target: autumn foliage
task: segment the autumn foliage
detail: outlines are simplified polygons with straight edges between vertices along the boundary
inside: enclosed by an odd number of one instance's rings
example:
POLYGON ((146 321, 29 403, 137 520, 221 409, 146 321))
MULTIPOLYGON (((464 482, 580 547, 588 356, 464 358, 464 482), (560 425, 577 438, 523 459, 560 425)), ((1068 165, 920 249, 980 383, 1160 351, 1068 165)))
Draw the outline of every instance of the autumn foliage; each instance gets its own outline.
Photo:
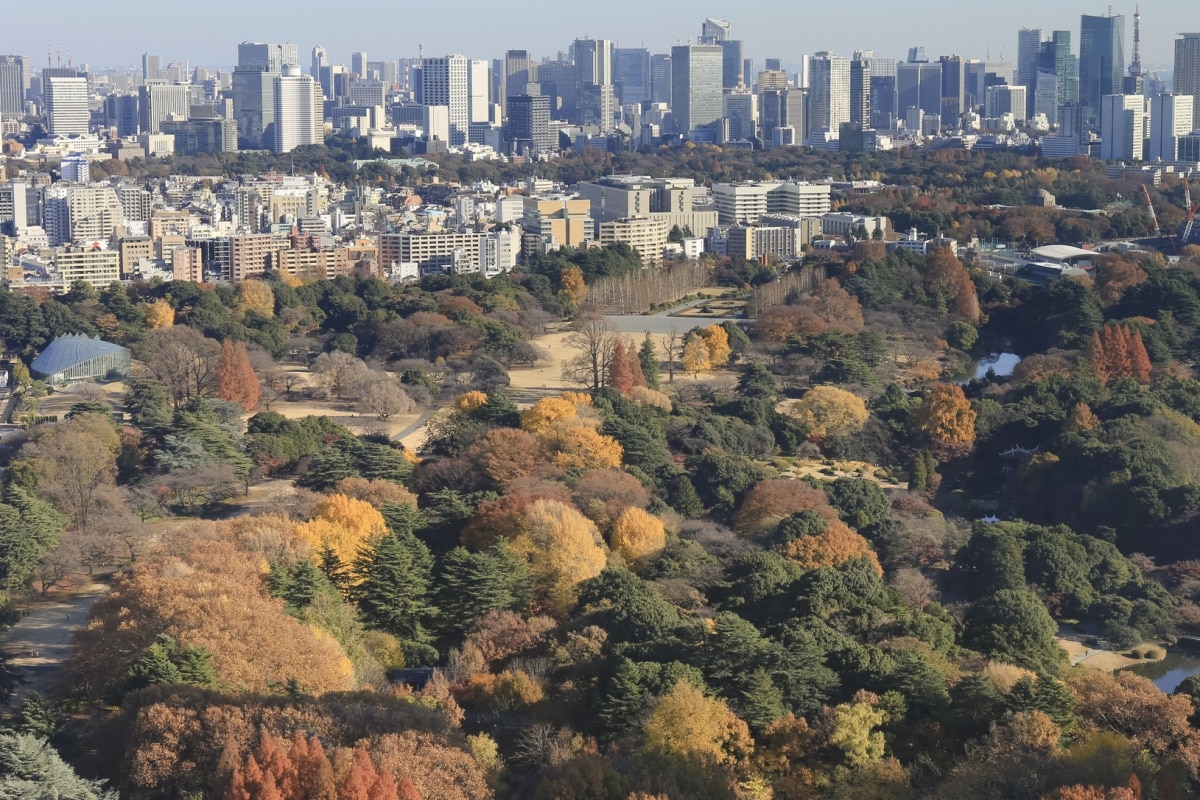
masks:
POLYGON ((838 519, 837 513, 828 503, 825 493, 800 481, 785 479, 762 480, 748 491, 733 518, 733 528, 742 535, 753 536, 771 532, 786 516, 808 510, 816 511, 823 519, 831 522, 838 519))
POLYGON ((863 400, 850 392, 830 386, 815 386, 791 407, 791 413, 799 422, 807 427, 811 438, 822 439, 834 436, 844 436, 856 433, 864 427, 869 417, 869 413, 863 400))
POLYGON ((223 342, 221 352, 216 365, 217 395, 222 399, 237 403, 246 411, 252 411, 258 403, 260 392, 258 380, 250 363, 245 343, 240 341, 235 344, 228 339, 223 342))
POLYGON ((369 540, 385 532, 386 526, 383 516, 370 502, 341 494, 334 494, 322 500, 317 507, 317 514, 313 519, 296 524, 295 535, 305 542, 317 553, 328 547, 345 563, 351 563, 369 540))
POLYGON ((595 525, 571 506, 552 500, 537 500, 527 507, 520 522, 521 531, 513 543, 513 548, 527 560, 535 588, 546 607, 557 612, 565 612, 574 601, 574 592, 579 583, 600 574, 606 563, 606 554, 602 539, 595 525))
POLYGON ((636 563, 657 555, 666 545, 665 527, 662 521, 639 508, 631 507, 626 510, 616 519, 610 534, 610 546, 631 563, 636 563))
POLYGON ((805 536, 787 543, 781 547, 781 554, 809 570, 823 567, 839 568, 852 559, 864 558, 871 562, 878 574, 883 574, 878 558, 865 538, 856 533, 843 523, 837 520, 828 523, 823 531, 815 536, 805 536))
POLYGON ((977 415, 960 386, 949 384, 940 384, 931 388, 914 414, 914 422, 917 430, 929 440, 937 449, 952 451, 968 450, 976 440, 975 423, 977 415))
POLYGON ((224 796, 226 800, 346 800, 421 800, 409 776, 401 776, 399 783, 388 771, 377 770, 366 750, 360 747, 336 751, 331 760, 317 736, 306 738, 298 731, 290 746, 267 735, 263 736, 260 745, 232 775, 224 796))
POLYGON ((1098 376, 1105 382, 1122 377, 1132 378, 1143 385, 1150 382, 1151 363, 1140 333, 1124 325, 1109 325, 1092 336, 1087 349, 1087 360, 1098 376))

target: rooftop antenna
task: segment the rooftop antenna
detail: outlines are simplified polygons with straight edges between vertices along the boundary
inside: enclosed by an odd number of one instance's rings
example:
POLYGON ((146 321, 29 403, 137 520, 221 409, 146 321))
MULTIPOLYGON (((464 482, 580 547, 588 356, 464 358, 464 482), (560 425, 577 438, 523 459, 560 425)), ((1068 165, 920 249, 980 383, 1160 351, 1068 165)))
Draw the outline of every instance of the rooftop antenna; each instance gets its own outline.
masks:
POLYGON ((49 68, 53 66, 52 59, 52 45, 48 43, 47 48, 47 67, 49 68))
POLYGON ((1130 75, 1136 80, 1142 76, 1142 65, 1140 51, 1140 3, 1135 6, 1133 37, 1133 51, 1131 63, 1129 69, 1130 75))

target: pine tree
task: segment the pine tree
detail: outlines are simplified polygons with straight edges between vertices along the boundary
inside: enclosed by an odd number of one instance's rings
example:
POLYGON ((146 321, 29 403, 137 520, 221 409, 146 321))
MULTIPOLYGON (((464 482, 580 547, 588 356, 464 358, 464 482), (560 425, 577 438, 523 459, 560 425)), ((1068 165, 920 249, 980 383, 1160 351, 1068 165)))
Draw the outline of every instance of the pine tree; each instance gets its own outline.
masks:
POLYGON ((49 739, 57 733, 61 725, 61 715, 56 704, 40 692, 32 690, 25 694, 20 706, 17 710, 14 722, 16 730, 22 733, 49 739))
POLYGON ((297 609, 307 608, 317 596, 330 588, 330 582, 317 566, 308 560, 301 560, 296 564, 291 573, 287 587, 281 596, 287 604, 297 609))
POLYGON ((627 352, 623 343, 618 339, 614 344, 611 358, 608 365, 608 385, 613 387, 623 394, 628 394, 633 388, 633 376, 627 352))
POLYGON ((660 364, 654 343, 649 332, 646 332, 638 354, 638 359, 644 378, 646 387, 655 390, 660 390, 660 364))
POLYGON ((776 720, 784 716, 785 711, 782 694, 765 669, 760 668, 751 673, 739 693, 739 706, 742 718, 755 730, 760 731, 776 720))
POLYGON ((424 620, 430 612, 426 597, 432 564, 432 558, 427 547, 410 533, 389 533, 375 539, 355 562, 355 570, 362 580, 354 591, 365 623, 408 641, 424 643, 429 637, 424 627, 424 620))
POLYGON ((418 509, 410 503, 386 503, 380 510, 388 529, 393 533, 400 534, 404 533, 413 534, 425 526, 424 517, 418 509))
POLYGON ((348 568, 331 545, 326 543, 319 554, 319 568, 329 582, 342 592, 346 593, 352 583, 348 568))
POLYGON ((641 667, 627 658, 623 658, 617 668, 601 701, 599 716, 602 725, 612 738, 616 738, 634 725, 647 704, 647 693, 641 667))
POLYGON ((438 605, 444 624, 453 631, 464 632, 480 617, 494 610, 519 610, 527 605, 530 591, 528 571, 524 563, 504 540, 500 540, 485 552, 472 553, 461 547, 450 552, 443 561, 438 605))
POLYGON ((922 450, 914 459, 910 470, 909 489, 913 491, 925 491, 928 487, 928 474, 922 450))

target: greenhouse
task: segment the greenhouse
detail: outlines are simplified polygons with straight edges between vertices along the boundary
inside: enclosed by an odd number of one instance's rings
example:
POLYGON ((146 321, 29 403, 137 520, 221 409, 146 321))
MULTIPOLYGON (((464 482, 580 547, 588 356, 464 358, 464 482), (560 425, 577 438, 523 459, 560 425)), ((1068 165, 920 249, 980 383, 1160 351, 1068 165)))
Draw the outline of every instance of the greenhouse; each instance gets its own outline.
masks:
POLYGON ((55 385, 83 379, 103 379, 124 377, 129 374, 131 359, 130 349, 81 334, 71 334, 62 336, 53 341, 32 361, 31 370, 34 377, 55 385))

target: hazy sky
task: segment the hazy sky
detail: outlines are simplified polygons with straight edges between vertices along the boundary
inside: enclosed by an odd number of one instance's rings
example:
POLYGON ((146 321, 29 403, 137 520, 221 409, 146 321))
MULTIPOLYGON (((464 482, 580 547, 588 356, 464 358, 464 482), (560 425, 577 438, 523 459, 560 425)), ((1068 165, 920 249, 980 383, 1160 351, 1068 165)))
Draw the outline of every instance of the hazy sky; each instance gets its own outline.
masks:
MULTIPOLYGON (((141 52, 158 52, 166 62, 184 59, 192 65, 233 66, 238 41, 296 41, 305 67, 313 44, 325 44, 333 63, 349 63, 351 51, 366 50, 371 60, 416 56, 418 43, 424 43, 427 55, 462 53, 475 58, 496 58, 509 48, 528 49, 538 58, 564 50, 575 37, 609 38, 624 46, 646 46, 659 53, 698 34, 703 16, 727 17, 759 69, 765 57, 780 57, 789 63, 805 52, 831 50, 849 56, 854 49, 874 49, 878 56, 902 59, 910 46, 925 45, 930 55, 957 54, 967 58, 1015 59, 1019 27, 1071 30, 1077 53, 1080 13, 1103 14, 1108 6, 1071 0, 1012 0, 978 3, 967 0, 851 0, 845 3, 748 0, 703 5, 687 0, 627 0, 506 3, 502 0, 443 2, 293 0, 289 2, 211 0, 181 4, 159 0, 127 0, 106 4, 88 0, 61 0, 46 7, 28 0, 9 0, 0 14, 0 53, 29 54, 37 65, 45 65, 48 44, 66 60, 68 48, 74 62, 102 66, 140 65, 141 52)), ((1200 5, 1184 0, 1145 0, 1141 4, 1143 65, 1170 68, 1176 31, 1200 30, 1200 5)), ((1113 8, 1126 16, 1127 60, 1132 50, 1133 2, 1113 8)))

